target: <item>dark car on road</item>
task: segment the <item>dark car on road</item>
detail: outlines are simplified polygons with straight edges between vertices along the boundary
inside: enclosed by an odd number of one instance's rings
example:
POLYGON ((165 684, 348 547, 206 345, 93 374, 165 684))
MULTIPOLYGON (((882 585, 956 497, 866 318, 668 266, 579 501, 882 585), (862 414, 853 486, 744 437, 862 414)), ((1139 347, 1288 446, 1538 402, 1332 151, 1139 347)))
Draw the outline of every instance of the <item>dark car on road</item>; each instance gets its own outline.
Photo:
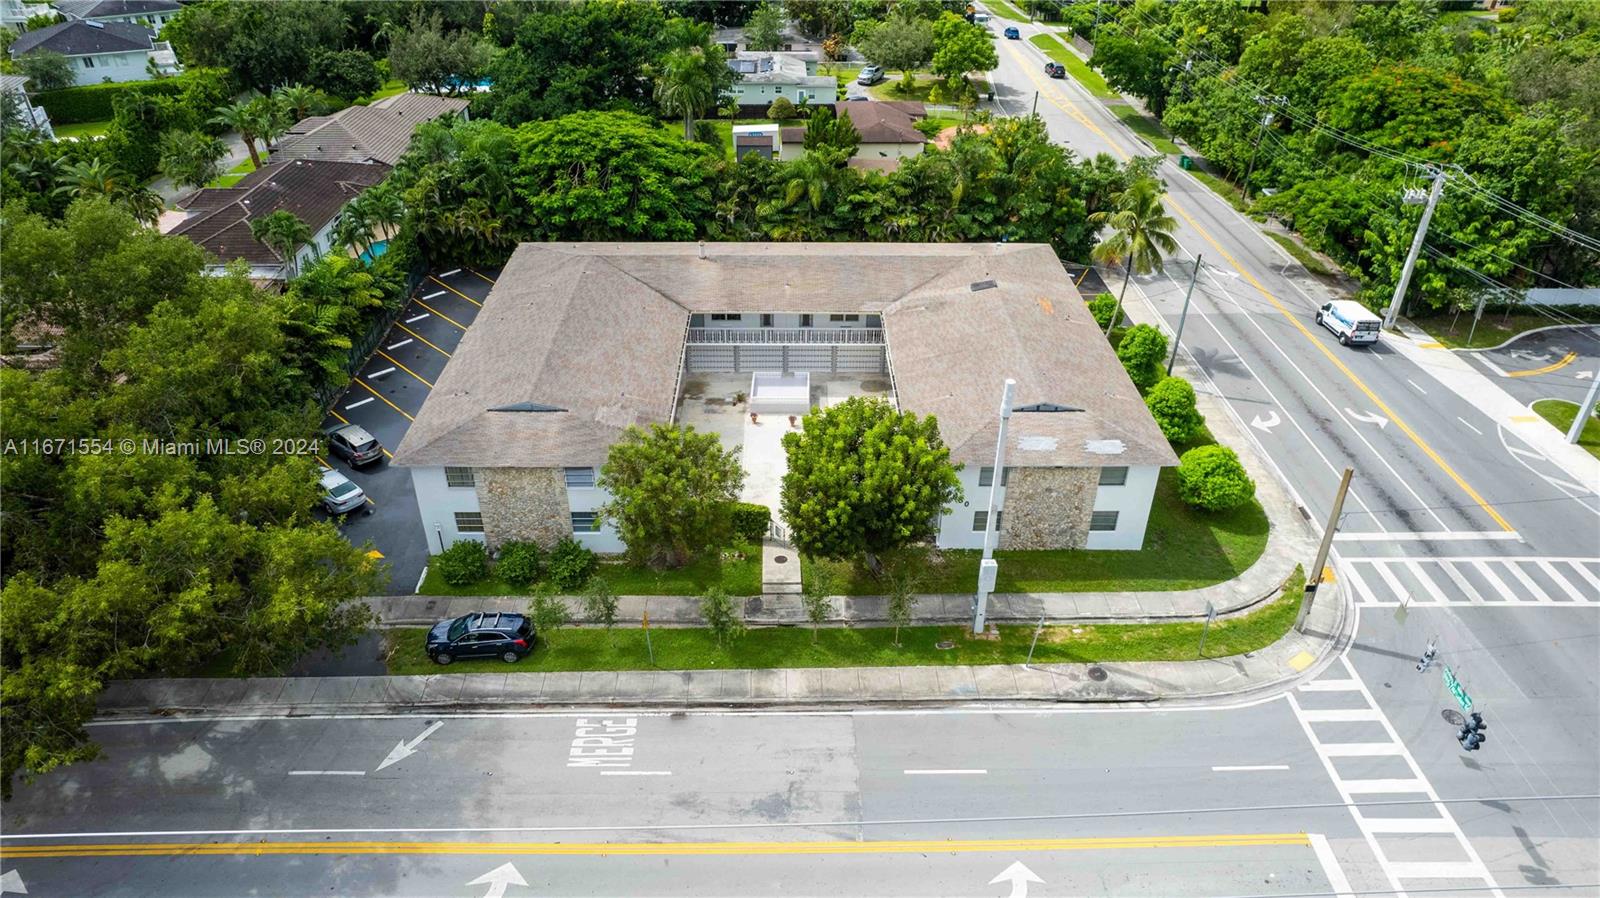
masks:
POLYGON ((381 461, 384 455, 383 448, 376 438, 359 425, 351 424, 344 424, 327 429, 325 433, 329 440, 329 450, 335 456, 345 460, 354 468, 381 461))
POLYGON ((1006 39, 1015 40, 1020 40, 1020 30, 1016 27, 1008 27, 1004 29, 1003 34, 1006 39))
POLYGON ((1048 61, 1045 65, 1045 72, 1049 77, 1060 79, 1066 77, 1066 70, 1063 64, 1048 61))
POLYGON ((426 650, 431 660, 440 665, 447 665, 458 659, 485 657, 498 657, 509 663, 515 663, 533 651, 534 636, 532 624, 523 614, 497 612, 473 612, 457 618, 441 621, 432 627, 427 638, 426 650))

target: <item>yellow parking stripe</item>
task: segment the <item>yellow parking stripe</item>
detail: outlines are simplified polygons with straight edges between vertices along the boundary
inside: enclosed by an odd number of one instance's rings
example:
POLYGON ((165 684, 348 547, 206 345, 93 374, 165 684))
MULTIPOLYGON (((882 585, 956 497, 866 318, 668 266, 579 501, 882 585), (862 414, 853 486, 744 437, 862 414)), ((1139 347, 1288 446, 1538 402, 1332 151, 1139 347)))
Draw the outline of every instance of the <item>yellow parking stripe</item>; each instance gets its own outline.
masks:
POLYGON ((450 353, 437 346, 419 334, 413 331, 400 322, 396 322, 395 326, 405 332, 409 334, 414 338, 448 358, 452 357, 450 353))
POLYGON ((429 279, 465 300, 480 308, 483 307, 481 303, 475 300, 458 290, 452 287, 435 277, 428 275, 429 279))
POLYGON ((377 354, 390 362, 403 371, 427 386, 431 389, 434 385, 429 381, 412 371, 403 364, 382 350, 375 350, 377 354))
MULTIPOLYGON (((402 415, 409 421, 414 422, 414 418, 385 397, 365 382, 359 378, 355 378, 354 382, 364 388, 374 396, 402 415)), ((384 453, 388 454, 387 449, 384 453)))
POLYGON ((466 268, 466 270, 491 284, 498 283, 495 279, 489 277, 471 268, 466 268))
POLYGON ((1310 839, 1303 832, 1231 835, 965 840, 672 843, 433 842, 268 842, 63 844, 0 847, 0 856, 6 859, 66 857, 221 855, 380 855, 384 854, 601 856, 852 855, 919 853, 1029 852, 1277 846, 1310 846, 1310 839))
MULTIPOLYGON (((1245 269, 1203 228, 1190 216, 1179 202, 1169 194, 1164 200, 1199 234, 1252 286, 1264 297, 1309 341, 1365 395, 1408 437, 1475 503, 1506 531, 1513 531, 1513 527, 1491 506, 1427 443, 1362 381, 1276 297, 1245 269)), ((1029 77, 1049 100, 1107 141, 1113 150, 1126 161, 1127 154, 1099 128, 1079 111, 1064 104, 1057 99, 1054 86, 1040 80, 1024 60, 1018 59, 1029 77)), ((1015 57, 1019 52, 1008 44, 1007 49, 1015 57)))
POLYGON ((415 298, 411 301, 452 325, 465 332, 468 327, 452 319, 448 316, 429 306, 420 299, 415 298))
MULTIPOLYGON (((345 418, 336 411, 330 408, 328 413, 344 424, 350 424, 351 422, 345 418)), ((393 455, 387 448, 383 449, 384 453, 389 459, 393 460, 393 455)), ((379 399, 383 399, 384 402, 388 403, 388 400, 381 396, 378 396, 379 399)), ((400 413, 404 415, 405 413, 397 408, 396 407, 396 411, 400 411, 400 413)), ((369 497, 368 501, 370 504, 372 500, 369 497)), ((392 407, 393 407, 393 403, 389 403, 392 407)), ((366 386, 363 382, 362 386, 366 386)), ((332 467, 331 463, 328 467, 332 467)), ((372 388, 368 387, 369 391, 372 388)), ((324 464, 328 464, 325 461, 324 464)), ((359 379, 357 382, 359 383, 359 379)), ((411 416, 407 416, 408 418, 411 416)))
POLYGON ((1506 377, 1527 377, 1551 372, 1564 367, 1573 362, 1577 357, 1577 352, 1569 352, 1565 357, 1553 364, 1535 369, 1507 372, 1506 377))

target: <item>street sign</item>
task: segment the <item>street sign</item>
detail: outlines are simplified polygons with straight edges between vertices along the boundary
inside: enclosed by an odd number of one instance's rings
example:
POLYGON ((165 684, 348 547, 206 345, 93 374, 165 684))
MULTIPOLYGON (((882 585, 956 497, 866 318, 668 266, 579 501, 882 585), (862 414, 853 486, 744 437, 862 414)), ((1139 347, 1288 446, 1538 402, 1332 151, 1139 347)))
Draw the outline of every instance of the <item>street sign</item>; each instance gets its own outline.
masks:
POLYGON ((1448 665, 1442 665, 1443 679, 1446 687, 1456 699, 1463 712, 1470 712, 1473 706, 1472 701, 1451 669, 1448 665))

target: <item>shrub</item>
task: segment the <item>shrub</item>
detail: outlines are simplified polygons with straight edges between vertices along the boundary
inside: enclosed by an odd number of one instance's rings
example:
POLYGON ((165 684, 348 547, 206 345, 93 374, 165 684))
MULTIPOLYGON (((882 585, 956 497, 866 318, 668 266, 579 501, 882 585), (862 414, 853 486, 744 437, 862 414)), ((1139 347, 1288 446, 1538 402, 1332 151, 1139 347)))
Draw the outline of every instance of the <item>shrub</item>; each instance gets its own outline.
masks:
POLYGON ((1116 314, 1116 298, 1110 293, 1102 292, 1087 302, 1090 313, 1101 331, 1105 332, 1111 327, 1113 314, 1116 314))
POLYGON ((533 598, 528 612, 537 636, 549 642, 554 631, 569 623, 570 615, 567 607, 561 599, 547 591, 542 591, 533 598))
POLYGON ((1189 443, 1199 432, 1204 423, 1204 418, 1197 410, 1195 393, 1191 384, 1183 378, 1169 376, 1161 379, 1146 395, 1146 404, 1165 437, 1173 444, 1189 443))
POLYGON ((707 628, 713 633, 720 648, 727 641, 743 635, 746 629, 739 604, 719 587, 710 587, 702 594, 700 602, 700 611, 707 628))
POLYGON ((538 546, 532 542, 510 541, 501 546, 495 570, 499 579, 508 584, 516 586, 526 586, 537 580, 540 572, 540 552, 538 546))
POLYGON ((1255 485, 1232 450, 1219 445, 1208 445, 1189 450, 1182 455, 1177 473, 1180 497, 1188 504, 1209 511, 1220 511, 1237 507, 1249 501, 1254 495, 1255 485))
POLYGON ((480 582, 486 578, 488 573, 488 559, 484 544, 473 539, 457 541, 436 556, 434 561, 446 583, 455 586, 464 586, 480 582))
POLYGON ((136 94, 180 96, 184 105, 191 107, 198 121, 205 122, 217 106, 225 104, 232 95, 225 69, 195 68, 174 77, 143 81, 100 84, 39 92, 33 101, 48 112, 53 123, 59 125, 110 120, 114 113, 114 102, 118 97, 136 94))
POLYGON ((607 629, 609 642, 611 629, 616 625, 619 603, 618 598, 603 578, 597 576, 591 578, 584 587, 582 600, 585 615, 589 622, 601 624, 607 629))
POLYGON ((571 537, 563 537, 549 553, 546 565, 550 583, 559 590, 568 591, 576 589, 588 581, 597 566, 597 560, 594 552, 571 537))
POLYGON ((379 70, 371 55, 361 50, 332 50, 325 48, 318 48, 312 52, 307 73, 308 82, 324 92, 335 96, 352 99, 369 95, 382 87, 383 81, 379 70))
POLYGON ((767 116, 775 121, 782 122, 791 121, 799 116, 794 105, 787 97, 779 96, 768 106, 767 116))
POLYGON ((765 505, 741 502, 733 504, 732 521, 735 537, 741 542, 760 543, 767 535, 771 520, 771 512, 765 505))
POLYGON ((704 120, 697 120, 695 124, 695 140, 700 143, 705 144, 715 149, 719 156, 726 156, 728 147, 722 138, 722 134, 715 122, 704 120))
POLYGON ((1151 388, 1162 378, 1168 343, 1166 338, 1155 326, 1140 324, 1129 329, 1123 336, 1117 348, 1117 356, 1122 362, 1131 380, 1141 393, 1151 388))

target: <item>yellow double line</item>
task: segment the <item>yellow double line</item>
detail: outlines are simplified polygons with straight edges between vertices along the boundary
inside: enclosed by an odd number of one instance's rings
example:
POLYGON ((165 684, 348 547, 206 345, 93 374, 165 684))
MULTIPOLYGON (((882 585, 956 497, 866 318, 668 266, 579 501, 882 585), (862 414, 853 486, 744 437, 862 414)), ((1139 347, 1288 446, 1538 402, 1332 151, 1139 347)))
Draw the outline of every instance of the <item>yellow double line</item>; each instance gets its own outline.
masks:
POLYGON ((1577 357, 1577 352, 1570 352, 1560 360, 1550 365, 1535 369, 1507 372, 1507 376, 1516 378, 1532 376, 1552 372, 1564 367, 1574 361, 1577 357))
POLYGON ((616 843, 361 841, 333 842, 114 843, 0 846, 0 859, 133 856, 406 855, 688 856, 851 855, 930 853, 1033 852, 1276 846, 1310 846, 1309 837, 1303 833, 1269 833, 1261 834, 1033 839, 783 842, 637 843, 616 843))

